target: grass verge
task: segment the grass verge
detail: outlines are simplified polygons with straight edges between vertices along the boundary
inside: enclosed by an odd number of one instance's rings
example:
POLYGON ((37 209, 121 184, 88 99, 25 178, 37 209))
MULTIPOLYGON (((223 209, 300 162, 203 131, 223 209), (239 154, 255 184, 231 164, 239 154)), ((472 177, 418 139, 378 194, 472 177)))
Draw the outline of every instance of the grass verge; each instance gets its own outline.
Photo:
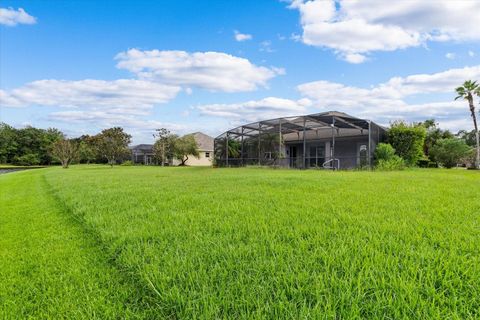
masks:
POLYGON ((2 319, 97 319, 146 318, 155 310, 149 306, 142 289, 126 275, 110 264, 94 237, 83 228, 81 222, 73 219, 52 196, 44 179, 43 169, 34 171, 13 173, 0 177, 0 314, 2 319))

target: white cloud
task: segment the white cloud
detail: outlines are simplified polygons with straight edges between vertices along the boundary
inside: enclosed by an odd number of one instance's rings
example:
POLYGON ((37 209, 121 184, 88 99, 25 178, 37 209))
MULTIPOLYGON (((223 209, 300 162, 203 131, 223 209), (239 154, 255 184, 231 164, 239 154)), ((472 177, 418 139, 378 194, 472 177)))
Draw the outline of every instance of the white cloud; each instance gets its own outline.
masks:
POLYGON ((120 79, 114 81, 92 80, 69 81, 61 80, 41 80, 32 82, 18 88, 8 91, 0 90, 0 106, 5 107, 47 106, 64 108, 64 110, 50 113, 45 119, 56 122, 60 121, 70 125, 65 129, 72 134, 80 134, 90 130, 96 132, 101 129, 114 126, 121 126, 134 136, 135 141, 150 141, 153 128, 166 127, 173 131, 182 131, 184 127, 169 123, 165 123, 149 119, 154 106, 168 102, 180 92, 181 88, 176 86, 169 86, 142 80, 128 79, 120 79), (83 129, 80 133, 74 129, 76 125, 80 125, 83 129))
POLYGON ((447 53, 445 56, 446 58, 452 60, 456 58, 456 54, 454 53, 447 53))
POLYGON ((0 25, 13 26, 15 26, 19 24, 35 24, 36 22, 36 18, 30 15, 21 8, 20 8, 16 10, 12 8, 0 8, 0 25))
POLYGON ((256 66, 246 59, 219 52, 198 52, 190 53, 183 51, 161 51, 157 50, 143 51, 136 49, 131 49, 125 52, 120 53, 115 57, 119 61, 116 67, 128 70, 136 74, 139 78, 179 86, 197 87, 215 91, 234 92, 251 91, 267 85, 267 81, 276 76, 284 73, 283 69, 256 66))
POLYGON ((361 54, 355 53, 347 53, 343 55, 343 59, 348 62, 354 64, 359 64, 365 62, 366 59, 367 61, 367 57, 361 54))
POLYGON ((34 105, 47 106, 74 107, 80 108, 89 107, 127 108, 138 109, 149 108, 156 104, 164 103, 174 98, 180 90, 180 87, 174 86, 170 86, 141 80, 129 79, 121 79, 113 81, 93 80, 67 81, 65 80, 41 80, 32 82, 18 88, 8 91, 0 90, 0 105, 7 107, 22 107, 34 105))
POLYGON ((246 34, 238 32, 240 31, 235 30, 234 33, 234 37, 236 41, 241 42, 248 40, 251 40, 253 38, 251 34, 246 34))
POLYGON ((311 105, 311 101, 308 99, 293 100, 273 97, 268 97, 263 99, 231 104, 217 104, 203 105, 196 107, 202 115, 219 117, 237 121, 253 121, 261 119, 266 119, 284 116, 289 116, 304 113, 307 107, 311 105))
POLYGON ((436 118, 443 127, 451 129, 470 128, 471 122, 467 108, 463 101, 453 101, 455 94, 454 89, 468 79, 480 79, 480 66, 468 67, 448 70, 432 74, 418 74, 405 77, 395 77, 384 83, 368 88, 362 88, 326 81, 318 81, 302 84, 297 87, 298 91, 305 97, 312 100, 316 109, 343 111, 361 117, 366 117, 384 124, 396 119, 405 119, 409 121, 422 121, 428 118, 436 118), (414 97, 433 102, 419 103, 410 103, 409 99, 414 97), (450 97, 444 102, 445 96, 450 97))
POLYGON ((475 53, 473 51, 469 50, 468 53, 469 57, 474 57, 475 55, 475 53))
POLYGON ((290 3, 290 8, 299 10, 303 32, 301 39, 305 44, 333 49, 340 58, 352 63, 362 63, 369 53, 375 51, 392 51, 422 45, 429 41, 473 41, 480 40, 480 28, 476 25, 480 18, 480 2, 465 0, 454 1, 448 0, 426 1, 389 1, 367 0, 358 1, 342 0, 295 0, 290 3))

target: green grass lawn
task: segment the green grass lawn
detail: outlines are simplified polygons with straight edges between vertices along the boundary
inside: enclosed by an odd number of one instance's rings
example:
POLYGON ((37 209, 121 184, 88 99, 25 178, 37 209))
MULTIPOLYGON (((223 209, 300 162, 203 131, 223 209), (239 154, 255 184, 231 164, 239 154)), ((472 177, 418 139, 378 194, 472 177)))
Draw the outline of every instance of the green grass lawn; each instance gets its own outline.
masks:
POLYGON ((331 318, 361 318, 474 319, 480 317, 480 176, 478 172, 462 170, 416 170, 400 172, 335 172, 286 170, 133 167, 78 166, 69 169, 51 168, 0 175, 0 314, 12 318, 173 318, 269 318, 308 319, 331 318))

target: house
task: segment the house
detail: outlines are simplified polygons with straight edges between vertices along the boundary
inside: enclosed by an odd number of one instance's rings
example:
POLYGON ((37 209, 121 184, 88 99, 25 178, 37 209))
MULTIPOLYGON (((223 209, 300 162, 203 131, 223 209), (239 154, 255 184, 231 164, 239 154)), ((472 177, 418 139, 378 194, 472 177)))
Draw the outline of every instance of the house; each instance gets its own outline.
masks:
POLYGON ((215 138, 214 144, 216 165, 223 166, 266 165, 293 168, 313 168, 346 169, 369 166, 373 166, 373 153, 378 143, 383 141, 385 136, 385 128, 369 120, 357 118, 341 112, 330 111, 322 113, 265 120, 243 125, 227 131, 215 138))
POLYGON ((136 164, 143 164, 147 165, 156 164, 153 151, 153 144, 140 144, 129 148, 131 149, 131 161, 136 164))
MULTIPOLYGON (((201 132, 194 132, 196 133, 191 133, 196 141, 199 152, 199 158, 194 157, 190 155, 185 164, 189 166, 211 166, 212 164, 214 149, 214 138, 205 134, 201 132)), ((180 161, 176 159, 173 162, 174 165, 179 165, 180 161)))
MULTIPOLYGON (((208 166, 212 165, 213 153, 214 138, 207 135, 201 132, 196 132, 191 134, 194 138, 197 144, 199 152, 199 159, 193 156, 189 156, 189 158, 186 162, 186 165, 191 166, 208 166)), ((133 163, 138 164, 143 164, 147 165, 158 164, 154 156, 153 148, 153 144, 141 144, 134 146, 130 147, 131 153, 131 159, 133 163)), ((167 163, 170 165, 177 165, 181 162, 177 159, 172 159, 167 163)))

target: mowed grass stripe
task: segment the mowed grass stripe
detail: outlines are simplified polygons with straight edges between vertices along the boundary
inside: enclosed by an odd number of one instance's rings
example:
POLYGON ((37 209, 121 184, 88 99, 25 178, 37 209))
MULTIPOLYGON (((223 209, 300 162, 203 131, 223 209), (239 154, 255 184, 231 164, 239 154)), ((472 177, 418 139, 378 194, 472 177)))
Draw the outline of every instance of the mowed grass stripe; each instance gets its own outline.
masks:
POLYGON ((152 317, 153 308, 145 301, 141 290, 127 277, 109 264, 104 254, 93 239, 78 222, 69 217, 51 195, 44 180, 44 169, 7 174, 0 177, 0 319, 130 319, 152 317))
POLYGON ((136 274, 142 286, 154 287, 163 316, 178 318, 416 318, 478 318, 480 310, 480 256, 478 243, 480 239, 480 178, 477 172, 454 170, 417 170, 402 172, 331 172, 257 169, 228 169, 125 167, 80 166, 67 170, 46 170, 46 178, 56 194, 86 226, 96 231, 105 248, 105 252, 119 268, 136 274))

